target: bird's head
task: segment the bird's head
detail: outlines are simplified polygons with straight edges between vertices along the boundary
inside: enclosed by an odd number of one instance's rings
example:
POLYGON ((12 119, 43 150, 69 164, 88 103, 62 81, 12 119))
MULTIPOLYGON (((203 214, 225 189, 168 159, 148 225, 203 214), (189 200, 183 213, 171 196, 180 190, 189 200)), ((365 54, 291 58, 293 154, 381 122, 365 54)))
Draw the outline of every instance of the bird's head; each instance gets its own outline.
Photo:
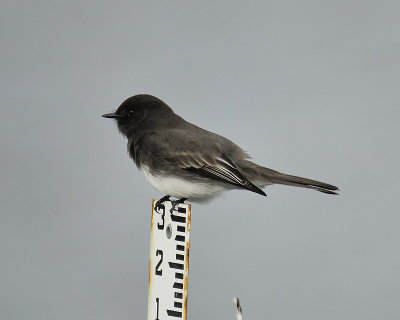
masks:
POLYGON ((115 119, 119 130, 123 135, 128 136, 130 132, 133 132, 137 130, 143 130, 153 126, 161 125, 167 119, 175 115, 171 108, 158 98, 147 94, 139 94, 126 99, 118 108, 115 112, 102 115, 103 117, 108 118, 115 119))

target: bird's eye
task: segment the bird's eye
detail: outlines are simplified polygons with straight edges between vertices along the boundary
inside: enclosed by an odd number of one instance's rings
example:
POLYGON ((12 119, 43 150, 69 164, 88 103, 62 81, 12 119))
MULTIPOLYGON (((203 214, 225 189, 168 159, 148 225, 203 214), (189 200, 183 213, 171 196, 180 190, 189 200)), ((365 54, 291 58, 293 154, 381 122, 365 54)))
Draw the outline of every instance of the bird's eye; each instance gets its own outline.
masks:
POLYGON ((129 110, 128 113, 129 115, 133 115, 134 114, 134 110, 129 110))

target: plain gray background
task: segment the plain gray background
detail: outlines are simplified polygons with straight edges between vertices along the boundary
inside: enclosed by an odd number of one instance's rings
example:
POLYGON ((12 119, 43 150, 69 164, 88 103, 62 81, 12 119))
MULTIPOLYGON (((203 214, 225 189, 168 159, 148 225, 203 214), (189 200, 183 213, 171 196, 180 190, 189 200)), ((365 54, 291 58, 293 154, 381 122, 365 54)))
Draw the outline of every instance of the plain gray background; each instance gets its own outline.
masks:
POLYGON ((248 151, 256 162, 274 169, 338 185, 342 191, 340 197, 292 187, 274 186, 266 188, 267 198, 246 191, 231 191, 208 205, 193 205, 192 212, 188 319, 234 319, 235 314, 231 299, 235 294, 240 297, 246 319, 400 319, 399 151, 400 5, 398 1, 152 1, 2 1, 0 5, 1 58, 0 177, 0 318, 5 320, 36 319, 143 319, 147 318, 147 296, 151 199, 162 196, 146 182, 126 153, 126 143, 112 122, 100 116, 113 110, 126 98, 139 92, 159 96, 187 120, 228 137, 248 151))

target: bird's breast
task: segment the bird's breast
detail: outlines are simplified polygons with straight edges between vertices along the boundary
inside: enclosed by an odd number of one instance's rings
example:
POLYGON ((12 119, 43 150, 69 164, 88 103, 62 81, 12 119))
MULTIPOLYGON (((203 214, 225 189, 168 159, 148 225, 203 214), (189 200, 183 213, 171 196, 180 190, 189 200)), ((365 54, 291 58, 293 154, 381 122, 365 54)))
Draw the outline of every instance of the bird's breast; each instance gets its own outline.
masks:
POLYGON ((148 166, 141 165, 140 170, 144 175, 149 183, 163 194, 173 196, 179 198, 189 198, 190 200, 207 201, 220 194, 224 188, 218 183, 191 181, 188 177, 172 175, 164 172, 153 174, 148 166))

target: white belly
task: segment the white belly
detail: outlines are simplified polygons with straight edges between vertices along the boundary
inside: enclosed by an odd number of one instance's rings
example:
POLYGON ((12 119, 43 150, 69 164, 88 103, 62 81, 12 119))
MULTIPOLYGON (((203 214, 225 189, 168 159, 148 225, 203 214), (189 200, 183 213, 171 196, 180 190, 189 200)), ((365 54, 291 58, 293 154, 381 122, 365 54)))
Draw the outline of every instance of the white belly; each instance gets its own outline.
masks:
POLYGON ((155 176, 151 174, 147 166, 142 166, 140 169, 145 176, 147 180, 152 186, 158 190, 164 195, 168 195, 173 196, 177 198, 189 198, 190 200, 205 201, 210 200, 214 197, 218 195, 223 191, 223 187, 217 184, 210 184, 195 182, 191 182, 187 180, 177 177, 166 176, 155 176))

